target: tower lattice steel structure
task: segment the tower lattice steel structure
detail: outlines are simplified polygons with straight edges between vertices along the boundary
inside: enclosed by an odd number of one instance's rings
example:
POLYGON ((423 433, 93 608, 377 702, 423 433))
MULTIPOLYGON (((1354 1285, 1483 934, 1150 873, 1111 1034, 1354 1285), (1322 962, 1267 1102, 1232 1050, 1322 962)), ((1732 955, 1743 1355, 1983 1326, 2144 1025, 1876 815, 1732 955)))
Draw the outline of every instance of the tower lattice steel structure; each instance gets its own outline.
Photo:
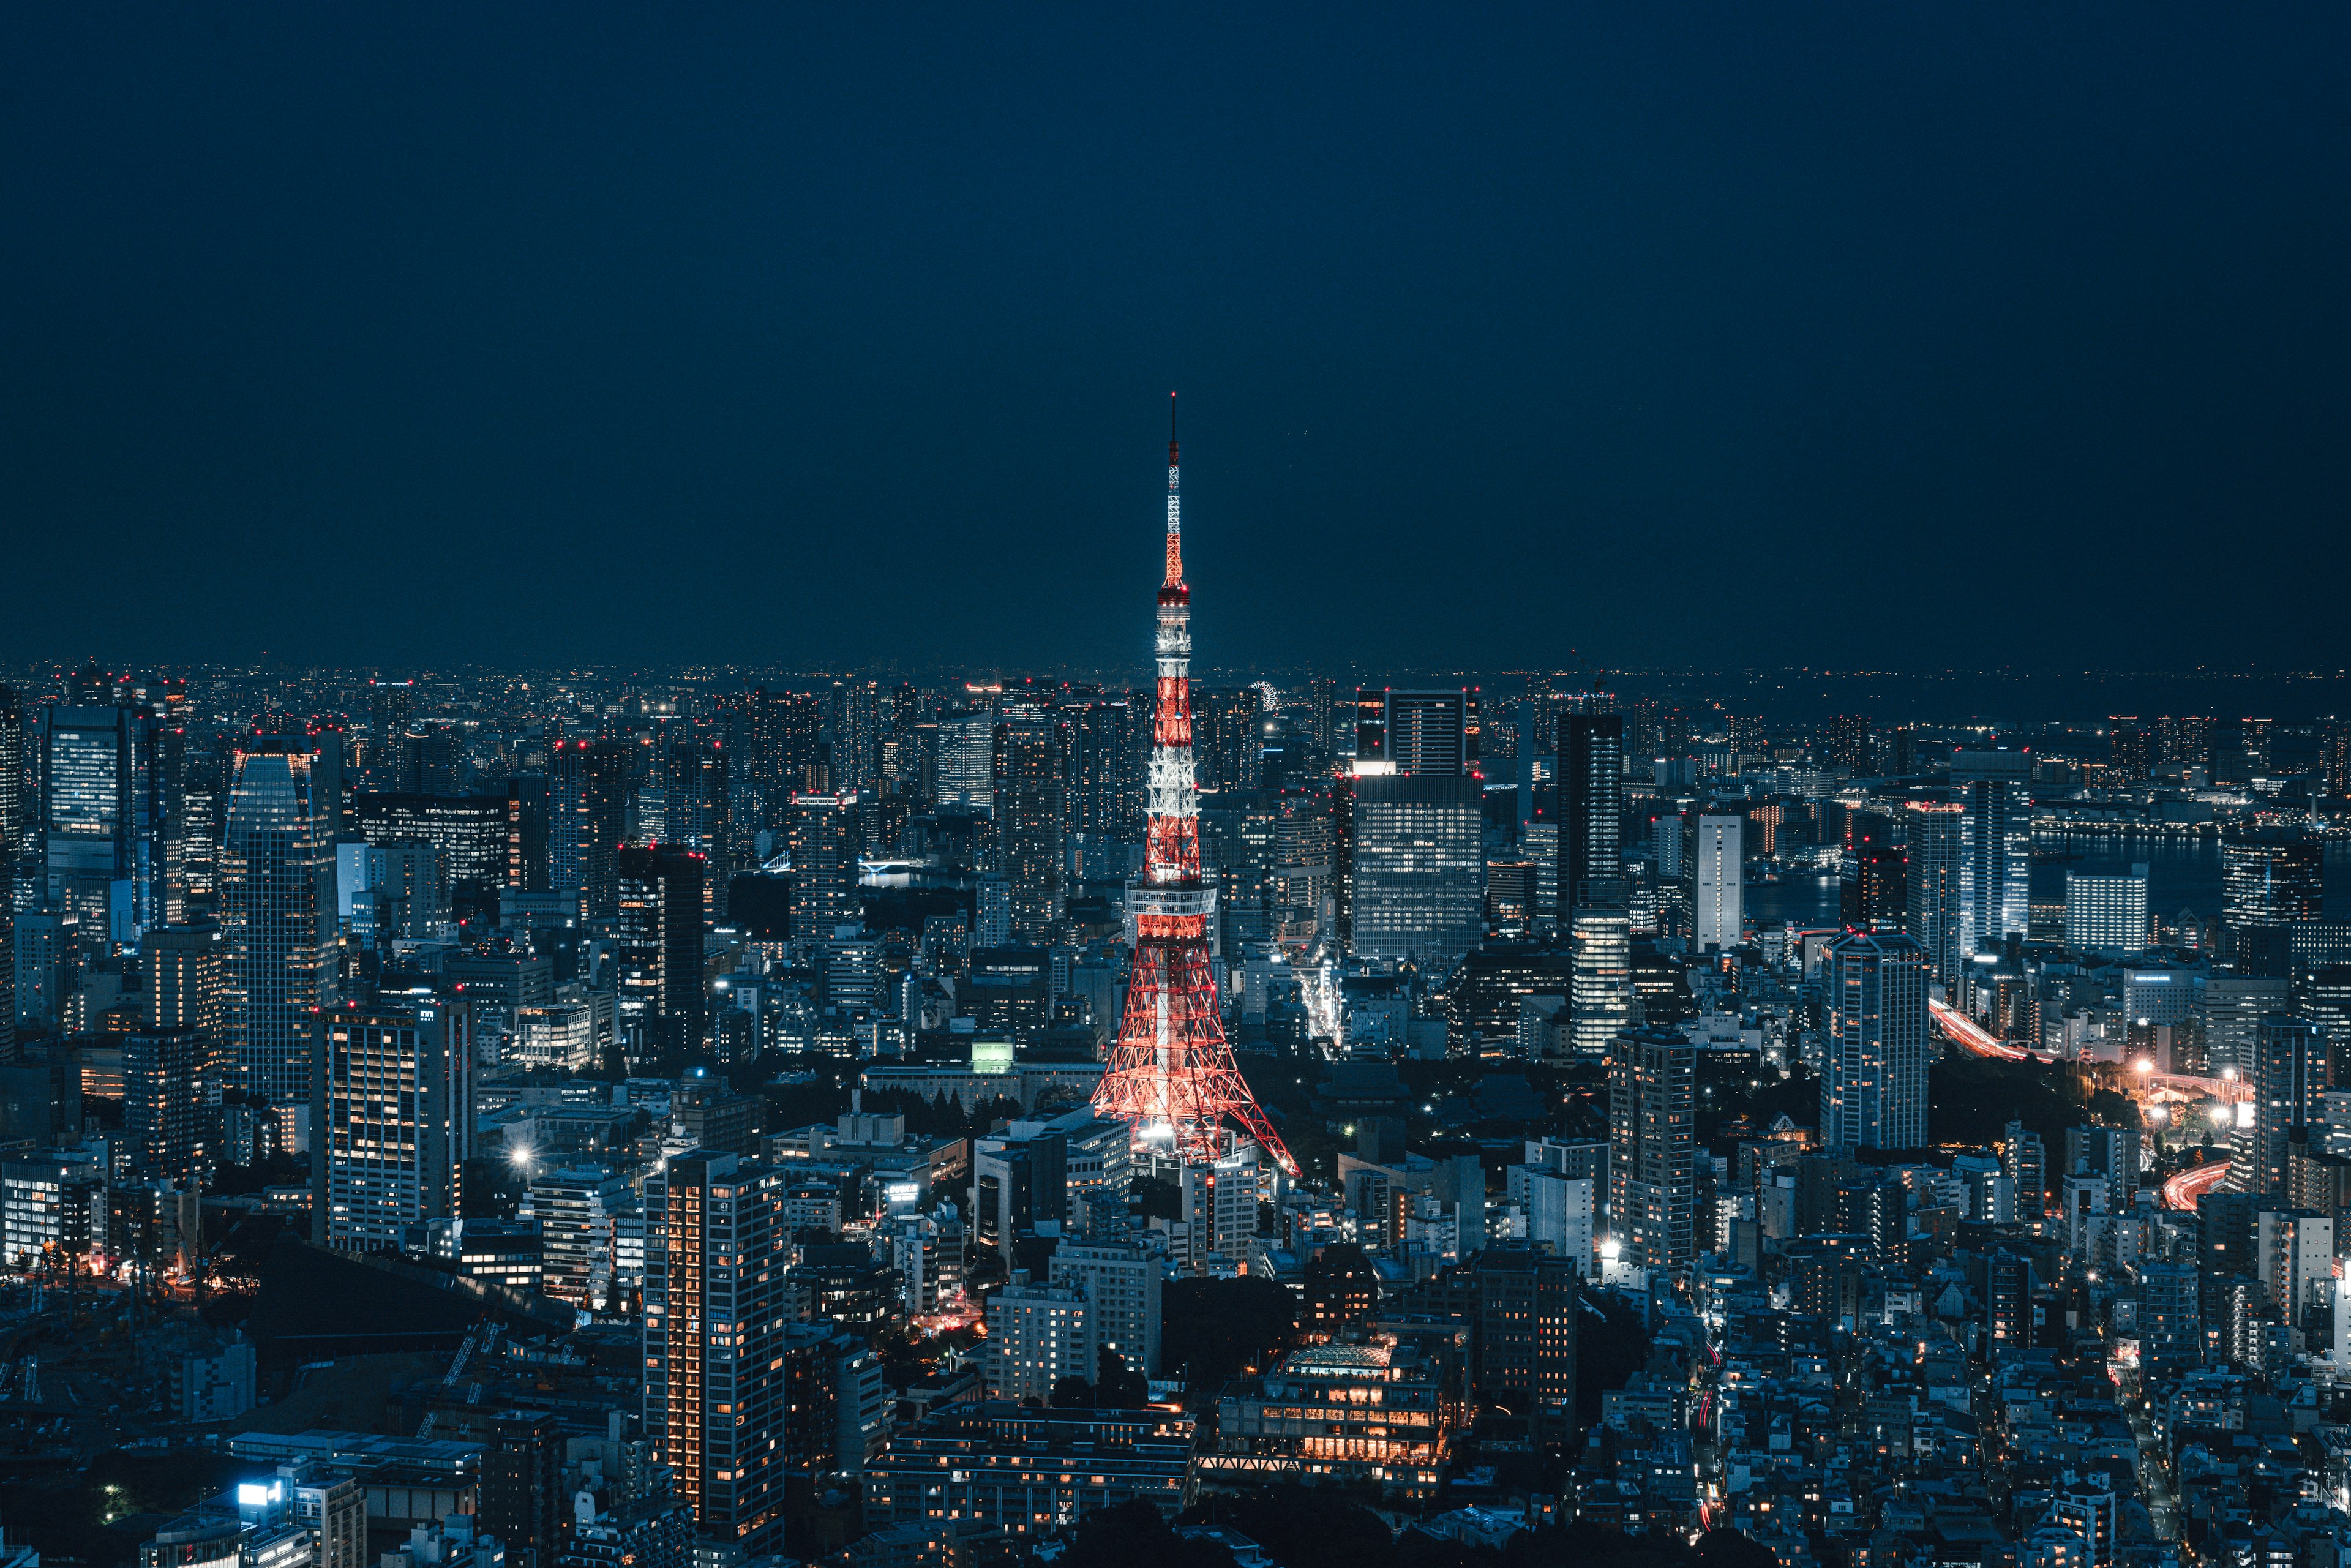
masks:
POLYGON ((1179 466, 1171 393, 1165 580, 1157 593, 1156 689, 1146 790, 1149 822, 1144 873, 1126 889, 1127 908, 1135 915, 1136 946, 1118 1040, 1092 1103, 1102 1114, 1128 1122, 1139 1142, 1169 1141, 1186 1164, 1210 1164, 1219 1155, 1219 1132, 1229 1116, 1292 1176, 1299 1169, 1238 1071, 1222 1028, 1206 932, 1215 910, 1215 888, 1202 880, 1188 679, 1188 587, 1184 583, 1180 545, 1179 466))

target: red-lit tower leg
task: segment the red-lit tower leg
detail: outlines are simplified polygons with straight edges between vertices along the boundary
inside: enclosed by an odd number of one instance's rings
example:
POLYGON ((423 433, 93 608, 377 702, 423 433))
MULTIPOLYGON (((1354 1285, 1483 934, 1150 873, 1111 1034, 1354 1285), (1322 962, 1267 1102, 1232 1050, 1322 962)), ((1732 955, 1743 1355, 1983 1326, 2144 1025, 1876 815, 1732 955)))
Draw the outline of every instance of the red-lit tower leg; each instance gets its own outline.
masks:
POLYGON ((1126 889, 1128 909, 1136 915, 1137 943, 1118 1040, 1092 1103, 1102 1114, 1128 1122, 1138 1143, 1169 1142, 1185 1164, 1212 1163, 1218 1155, 1219 1132, 1229 1117, 1290 1176, 1299 1167, 1257 1103, 1234 1063, 1221 1024, 1207 937, 1216 891, 1201 880, 1188 678, 1188 591, 1182 576, 1178 465, 1171 405, 1165 580, 1157 596, 1156 692, 1147 789, 1149 824, 1144 873, 1126 889))

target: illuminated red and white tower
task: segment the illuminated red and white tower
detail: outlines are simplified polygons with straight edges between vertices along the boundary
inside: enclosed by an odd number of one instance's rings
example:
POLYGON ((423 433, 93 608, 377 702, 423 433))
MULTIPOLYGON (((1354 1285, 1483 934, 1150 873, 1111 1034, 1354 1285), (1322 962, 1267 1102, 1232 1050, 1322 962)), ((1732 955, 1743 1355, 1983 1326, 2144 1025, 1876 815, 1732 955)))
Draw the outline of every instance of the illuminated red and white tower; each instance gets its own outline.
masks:
POLYGON ((1211 1164, 1220 1155, 1220 1132, 1229 1117, 1290 1176, 1299 1169, 1237 1070, 1223 1031, 1207 934, 1215 907, 1215 888, 1202 880, 1188 682, 1188 589, 1184 582, 1180 546, 1179 467, 1171 395, 1165 578, 1157 595, 1156 689, 1146 788, 1149 823, 1144 872, 1126 887, 1126 906, 1135 922, 1136 946, 1119 1035, 1092 1104, 1104 1115, 1127 1122, 1139 1144, 1169 1144, 1186 1164, 1211 1164))

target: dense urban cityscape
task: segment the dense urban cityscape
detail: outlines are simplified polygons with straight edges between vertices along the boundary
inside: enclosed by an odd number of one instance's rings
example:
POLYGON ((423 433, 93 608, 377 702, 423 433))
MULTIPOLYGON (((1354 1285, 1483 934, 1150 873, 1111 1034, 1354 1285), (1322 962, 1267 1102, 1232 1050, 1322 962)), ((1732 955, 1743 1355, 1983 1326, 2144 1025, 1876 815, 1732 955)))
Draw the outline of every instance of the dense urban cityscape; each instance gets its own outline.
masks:
POLYGON ((2351 1213, 2351 1101, 2332 1063, 2351 1031, 2351 918, 2327 916, 2329 853, 2351 839, 2351 722, 2129 715, 2022 736, 1852 713, 1814 724, 1641 695, 1595 671, 1514 674, 1492 685, 1193 684, 1177 444, 1171 439, 1153 684, 566 673, 130 672, 45 665, 0 690, 5 1255, 9 1520, 55 1558, 168 1568, 364 1561, 562 1568, 924 1563, 1159 1550, 1293 1561, 1298 1488, 1447 1561, 1564 1538, 1760 1563, 2055 1568, 2295 1562, 2351 1532, 2351 1305, 2335 1226, 2351 1213), (73 1489, 114 1473, 100 1521, 71 1519, 73 1489))
POLYGON ((2351 1568, 2351 9, 1972 5, 1311 7, 140 6, 18 8, 0 78, 0 1568, 2351 1568))

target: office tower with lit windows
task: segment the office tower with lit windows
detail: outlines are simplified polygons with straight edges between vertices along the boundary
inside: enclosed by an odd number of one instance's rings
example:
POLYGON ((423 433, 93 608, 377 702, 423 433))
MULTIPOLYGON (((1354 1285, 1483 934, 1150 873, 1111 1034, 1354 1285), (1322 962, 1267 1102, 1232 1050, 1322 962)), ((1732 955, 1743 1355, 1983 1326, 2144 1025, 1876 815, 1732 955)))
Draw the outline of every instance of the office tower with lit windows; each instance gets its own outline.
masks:
POLYGON ((2224 832, 2221 841, 2223 924, 2232 933, 2258 927, 2276 927, 2320 917, 2323 903, 2322 841, 2274 831, 2240 830, 2224 832))
POLYGON ((1611 1228, 1622 1260, 1632 1266, 1656 1269, 1685 1266, 1695 1260, 1695 1087, 1697 1047, 1680 1031, 1660 1028, 1626 1030, 1612 1045, 1609 1082, 1611 1146, 1609 1170, 1611 1228))
POLYGON ((462 1009, 431 1001, 410 1007, 340 1007, 324 1015, 319 1036, 323 1059, 315 1103, 313 1234, 322 1245, 369 1251, 398 1247, 407 1227, 462 1213, 463 1169, 473 1150, 472 1053, 462 1009))
POLYGON ((705 1537, 758 1554, 774 1550, 782 1531, 785 1475, 789 1467, 782 1277, 789 1258, 783 1174, 731 1154, 696 1150, 669 1158, 646 1176, 643 1195, 646 1231, 643 1331, 643 1422, 705 1537))
POLYGON ((694 1052, 704 1043, 708 1014, 703 981, 707 862, 698 852, 665 845, 621 848, 616 854, 618 915, 615 944, 619 973, 618 1027, 623 1038, 633 1041, 632 1053, 650 1058, 664 1051, 677 1056, 694 1052))
POLYGON ((837 925, 860 921, 857 797, 852 794, 811 794, 794 797, 789 808, 787 838, 791 867, 791 931, 795 941, 819 943, 830 940, 837 925))
POLYGON ((986 810, 992 806, 994 737, 995 722, 993 713, 984 710, 942 717, 937 726, 934 786, 938 805, 986 810))
POLYGON ((1508 1409, 1526 1412, 1533 1431, 1552 1436, 1572 1433, 1576 1426, 1576 1338, 1582 1297, 1580 1274, 1573 1260, 1521 1247, 1492 1247, 1480 1252, 1472 1267, 1479 1301, 1477 1388, 1480 1396, 1508 1409))
POLYGON ((1693 949, 1699 951, 1736 947, 1743 938, 1743 850, 1745 821, 1741 816, 1701 812, 1691 819, 1692 841, 1685 857, 1682 878, 1688 885, 1693 949))
POLYGON ((559 740, 550 747, 549 789, 550 879, 555 892, 578 898, 589 918, 609 918, 614 914, 617 896, 614 856, 623 839, 632 760, 627 745, 613 740, 559 740))
POLYGON ((1356 756, 1358 762, 1383 762, 1395 774, 1464 776, 1479 774, 1479 697, 1476 689, 1418 691, 1359 688, 1356 705, 1356 756))
POLYGON ((995 726, 992 745, 993 811, 998 868, 1011 890, 1013 939, 1022 945, 1043 946, 1061 911, 1065 803, 1060 738, 1050 716, 1038 719, 1008 719, 995 726))
POLYGON ((77 917, 86 943, 128 944, 147 925, 177 917, 183 912, 175 759, 182 738, 155 705, 142 702, 106 707, 62 706, 48 710, 42 756, 43 856, 46 897, 52 909, 77 917))
POLYGON ((1622 877, 1591 878, 1579 887, 1567 922, 1571 953, 1568 1047, 1575 1055, 1595 1060, 1606 1054, 1615 1038, 1634 1022, 1629 887, 1622 877))
POLYGON ((2066 946, 2079 952, 2131 956, 2146 950, 2149 938, 2147 864, 2135 864, 2128 875, 2103 875, 2067 871, 2065 885, 2066 946))
POLYGON ((1309 731, 1318 749, 1326 759, 1333 758, 1340 737, 1338 685, 1329 676, 1315 676, 1309 682, 1307 696, 1309 731))
POLYGON ((1949 770, 1955 800, 1962 807, 1957 887, 1957 961, 1964 964, 1979 954, 1999 952, 2007 939, 2029 935, 2032 808, 2029 787, 2031 760, 2025 753, 2002 750, 1955 751, 1949 770))
POLYGON ((1475 777, 1443 773, 1414 775, 1389 772, 1359 775, 1352 779, 1349 883, 1344 895, 1352 927, 1350 952, 1355 957, 1412 961, 1431 977, 1447 973, 1482 941, 1484 932, 1485 864, 1482 848, 1483 789, 1475 777))
POLYGON ((2223 1182, 2231 1190, 2258 1194, 2283 1192, 2287 1186, 2289 1134, 2323 1120, 2324 1094, 2332 1084, 2329 1042, 2311 1021, 2284 1013, 2271 1013, 2260 1019, 2243 1076, 2252 1090, 2252 1120, 2241 1118, 2232 1131, 2230 1173, 2223 1182))
POLYGON ((0 862, 11 862, 22 851, 26 815, 27 789, 25 713, 23 702, 15 688, 0 683, 0 862))
POLYGON ((1933 1052, 1929 1044, 1928 1002, 1928 971, 1923 948, 1909 936, 1848 931, 1830 943, 1823 955, 1823 1026, 1820 1132, 1823 1145, 1900 1149, 1922 1148, 1928 1145, 1928 1071, 1933 1052))
POLYGON ((225 1028, 238 1086, 284 1110, 310 1107, 316 1065, 315 1013, 338 1000, 332 834, 325 816, 332 802, 314 798, 313 757, 302 742, 280 737, 247 737, 235 753, 223 862, 221 923, 226 937, 225 1028))
POLYGON ((371 846, 382 849, 409 844, 431 845, 437 858, 433 902, 446 910, 460 903, 494 902, 496 891, 505 884, 509 859, 509 800, 499 794, 463 795, 418 793, 390 794, 371 792, 358 795, 352 800, 353 829, 371 846))
POLYGON ((1955 984, 1962 968, 1959 941, 1959 893, 1961 841, 1966 808, 1955 802, 1915 800, 1906 804, 1907 875, 1905 932, 1921 944, 1934 979, 1947 986, 1955 984))

